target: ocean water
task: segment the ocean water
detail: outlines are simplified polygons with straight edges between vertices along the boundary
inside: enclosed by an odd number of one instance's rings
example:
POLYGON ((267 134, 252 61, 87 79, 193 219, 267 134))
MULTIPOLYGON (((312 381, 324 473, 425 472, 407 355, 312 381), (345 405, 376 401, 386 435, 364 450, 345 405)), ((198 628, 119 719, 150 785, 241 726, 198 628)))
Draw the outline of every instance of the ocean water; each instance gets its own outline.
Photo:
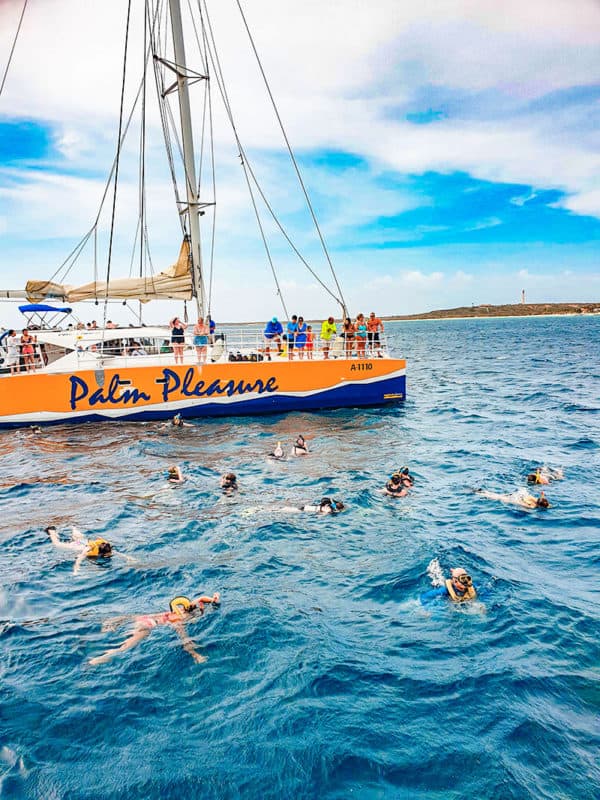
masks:
POLYGON ((154 425, 115 424, 52 428, 35 438, 18 431, 0 432, 2 471, 0 482, 0 797, 45 800, 177 800, 181 798, 388 798, 438 800, 465 798, 588 800, 600 798, 600 317, 409 322, 388 326, 408 363, 408 401, 397 407, 198 422, 180 431, 154 425), (87 661, 124 640, 128 627, 102 633, 101 624, 114 615, 164 611, 173 595, 221 592, 222 604, 187 629, 208 661, 197 665, 183 649, 173 629, 158 628, 138 647, 99 667, 87 661), (109 538, 115 547, 137 561, 86 562, 74 577, 71 554, 53 549, 42 529, 51 522, 109 538), (423 608, 418 597, 431 586, 427 566, 436 558, 445 572, 457 564, 466 567, 483 593, 483 602, 460 608, 443 601, 423 608), (565 479, 546 488, 552 508, 532 512, 481 498, 473 488, 510 492, 523 486, 527 470, 541 464, 564 468, 565 479), (335 518, 284 513, 282 507, 315 501, 325 494, 345 500, 349 509, 335 518), (392 470, 409 463, 417 483, 407 499, 388 498, 379 491, 392 470), (288 447, 300 431, 308 437, 311 455, 278 463, 264 457, 279 439, 288 447), (241 489, 235 497, 224 497, 217 486, 221 473, 236 471, 241 489), (188 480, 182 487, 165 487, 165 470, 171 462, 180 464, 188 480))

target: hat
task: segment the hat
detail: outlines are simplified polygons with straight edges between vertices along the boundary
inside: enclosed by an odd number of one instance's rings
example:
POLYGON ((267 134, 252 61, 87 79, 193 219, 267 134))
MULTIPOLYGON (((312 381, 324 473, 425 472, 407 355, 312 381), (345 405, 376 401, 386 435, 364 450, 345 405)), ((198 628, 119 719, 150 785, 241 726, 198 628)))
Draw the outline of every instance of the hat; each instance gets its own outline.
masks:
POLYGON ((274 323, 277 323, 278 320, 277 317, 273 317, 271 321, 274 323))

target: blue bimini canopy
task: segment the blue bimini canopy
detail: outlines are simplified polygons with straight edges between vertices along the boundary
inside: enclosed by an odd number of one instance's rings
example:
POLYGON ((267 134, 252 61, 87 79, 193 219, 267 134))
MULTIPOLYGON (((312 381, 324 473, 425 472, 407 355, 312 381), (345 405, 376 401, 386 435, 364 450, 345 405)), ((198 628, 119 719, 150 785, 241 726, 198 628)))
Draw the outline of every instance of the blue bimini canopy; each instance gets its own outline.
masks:
POLYGON ((29 305, 23 305, 18 307, 21 313, 40 312, 72 313, 72 308, 58 308, 54 307, 44 304, 31 304, 29 305))

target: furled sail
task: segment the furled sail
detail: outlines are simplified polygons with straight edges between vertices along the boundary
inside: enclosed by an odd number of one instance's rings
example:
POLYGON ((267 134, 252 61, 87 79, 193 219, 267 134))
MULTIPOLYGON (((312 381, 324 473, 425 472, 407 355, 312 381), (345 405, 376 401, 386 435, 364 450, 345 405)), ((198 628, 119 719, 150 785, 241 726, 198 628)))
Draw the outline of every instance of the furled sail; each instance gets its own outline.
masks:
POLYGON ((182 244, 177 262, 170 268, 156 275, 144 277, 111 280, 108 285, 104 282, 93 282, 77 287, 45 281, 27 281, 26 292, 28 299, 32 302, 50 298, 59 299, 71 303, 87 300, 104 299, 138 300, 144 303, 157 299, 192 299, 192 287, 190 245, 186 238, 182 244))

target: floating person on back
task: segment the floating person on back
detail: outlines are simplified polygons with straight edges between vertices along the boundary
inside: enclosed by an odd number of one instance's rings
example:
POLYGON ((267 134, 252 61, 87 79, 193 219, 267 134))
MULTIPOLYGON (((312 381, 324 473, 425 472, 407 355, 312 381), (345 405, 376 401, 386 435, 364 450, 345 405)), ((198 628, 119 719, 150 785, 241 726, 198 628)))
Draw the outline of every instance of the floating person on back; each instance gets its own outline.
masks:
POLYGON ((305 455, 309 452, 304 436, 300 434, 297 438, 292 449, 292 453, 296 456, 305 455))
POLYGON ((281 445, 281 441, 278 441, 274 451, 268 454, 268 457, 277 460, 285 460, 285 454, 281 445))
POLYGON ((72 526, 71 539, 67 541, 63 541, 59 539, 56 527, 52 525, 44 528, 54 546, 59 549, 67 550, 78 553, 73 568, 73 574, 78 574, 81 565, 85 558, 108 558, 114 555, 121 555, 129 561, 134 561, 127 556, 114 550, 109 542, 104 539, 99 537, 94 540, 86 540, 82 533, 76 528, 72 526))
MULTIPOLYGON (((198 663, 203 663, 207 659, 198 653, 192 641, 188 636, 185 625, 196 620, 203 615, 205 604, 219 605, 220 595, 216 592, 212 597, 202 596, 194 601, 182 596, 174 598, 170 603, 170 610, 166 612, 154 613, 145 615, 133 616, 133 629, 129 637, 118 647, 110 649, 100 656, 95 657, 89 660, 90 665, 96 665, 108 662, 115 656, 134 647, 149 635, 154 628, 165 625, 172 625, 181 639, 184 650, 198 663)), ((102 631, 113 630, 124 622, 132 619, 132 615, 124 615, 107 620, 102 627, 102 631)))
POLYGON ((562 480, 564 476, 563 470, 550 468, 543 466, 545 467, 537 467, 534 472, 527 475, 527 481, 529 484, 542 485, 546 485, 555 480, 562 480))
POLYGON ((295 507, 288 506, 281 509, 284 512, 303 512, 321 514, 335 514, 339 513, 345 509, 345 504, 341 502, 328 497, 323 497, 317 505, 306 505, 295 507))
POLYGON ((524 489, 519 489, 512 493, 497 493, 481 489, 476 489, 475 493, 487 499, 497 500, 501 502, 518 506, 528 509, 543 508, 545 509, 551 507, 543 491, 538 498, 530 494, 524 489))
POLYGON ((225 494, 231 495, 238 489, 237 478, 235 474, 230 472, 222 476, 220 485, 223 490, 225 494))
POLYGON ((439 598, 447 598, 456 603, 461 603, 476 599, 477 593, 470 576, 465 569, 461 567, 451 569, 451 577, 443 579, 443 585, 434 588, 424 593, 420 597, 420 601, 424 605, 439 598))

